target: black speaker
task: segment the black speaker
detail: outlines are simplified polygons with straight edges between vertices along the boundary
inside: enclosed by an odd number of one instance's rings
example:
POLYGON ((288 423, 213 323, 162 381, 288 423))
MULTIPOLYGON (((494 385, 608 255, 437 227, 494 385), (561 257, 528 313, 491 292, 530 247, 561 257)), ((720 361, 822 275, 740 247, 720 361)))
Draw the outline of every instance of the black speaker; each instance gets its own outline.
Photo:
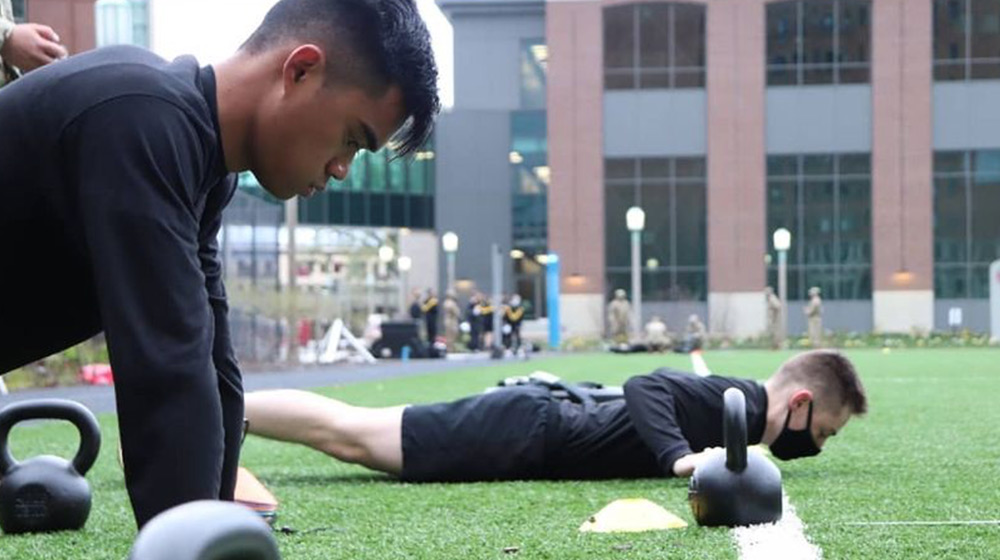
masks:
POLYGON ((389 353, 388 357, 400 358, 403 346, 410 346, 410 358, 421 358, 427 356, 427 345, 419 338, 419 329, 417 321, 392 321, 381 323, 381 338, 373 344, 372 351, 376 358, 386 357, 386 349, 389 353))

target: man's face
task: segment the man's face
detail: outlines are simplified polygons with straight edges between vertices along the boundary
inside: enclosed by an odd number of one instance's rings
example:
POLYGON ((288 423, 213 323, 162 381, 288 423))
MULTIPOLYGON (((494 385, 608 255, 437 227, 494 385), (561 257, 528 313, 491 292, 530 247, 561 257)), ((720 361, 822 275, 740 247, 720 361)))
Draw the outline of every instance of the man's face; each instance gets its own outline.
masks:
MULTIPOLYGON (((849 407, 843 407, 838 411, 833 411, 818 403, 813 406, 813 415, 811 427, 811 434, 817 447, 822 448, 828 438, 835 436, 846 424, 851 416, 849 407)), ((804 430, 808 424, 809 404, 807 400, 790 404, 791 415, 788 422, 789 430, 804 430)))
POLYGON ((253 140, 251 169, 264 188, 278 199, 289 199, 297 195, 308 197, 324 188, 331 178, 342 180, 346 178, 354 157, 360 149, 378 150, 403 123, 405 112, 401 90, 394 84, 378 95, 366 93, 362 88, 348 85, 325 86, 321 59, 300 67, 286 68, 282 86, 260 110, 252 134, 253 140))

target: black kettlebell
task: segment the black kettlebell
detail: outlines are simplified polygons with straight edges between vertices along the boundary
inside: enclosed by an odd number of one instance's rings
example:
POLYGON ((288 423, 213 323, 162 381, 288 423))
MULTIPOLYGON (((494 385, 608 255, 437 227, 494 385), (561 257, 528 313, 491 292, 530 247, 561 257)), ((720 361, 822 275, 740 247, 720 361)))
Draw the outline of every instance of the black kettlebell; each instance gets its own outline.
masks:
POLYGON ((728 388, 724 394, 723 429, 725 451, 709 457, 694 471, 689 484, 689 499, 695 519, 701 526, 738 526, 774 522, 782 517, 782 488, 780 471, 769 459, 758 453, 748 453, 747 446, 746 406, 744 393, 736 388, 728 388))
POLYGON ((129 560, 280 560, 280 554, 270 528, 259 516, 247 507, 230 502, 202 500, 180 505, 161 513, 148 522, 138 535, 129 555, 129 560))
POLYGON ((58 399, 43 399, 14 403, 0 410, 0 499, 0 527, 6 533, 43 532, 80 529, 86 523, 91 507, 91 488, 83 475, 91 468, 98 455, 101 439, 100 431, 96 418, 87 408, 77 402, 58 399), (56 419, 67 420, 76 426, 80 434, 80 445, 72 461, 49 455, 38 456, 21 462, 15 460, 9 449, 9 433, 12 427, 19 422, 33 419, 56 419))

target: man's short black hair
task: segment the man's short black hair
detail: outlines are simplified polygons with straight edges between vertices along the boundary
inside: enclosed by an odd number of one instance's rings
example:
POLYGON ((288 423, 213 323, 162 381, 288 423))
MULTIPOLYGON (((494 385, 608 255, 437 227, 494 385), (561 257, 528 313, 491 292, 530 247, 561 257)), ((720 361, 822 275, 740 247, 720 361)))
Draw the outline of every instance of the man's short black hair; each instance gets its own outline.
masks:
POLYGON ((390 142, 399 155, 407 155, 419 149, 431 133, 434 119, 440 108, 437 90, 437 72, 430 41, 430 36, 413 0, 281 0, 271 8, 260 25, 240 48, 253 54, 290 39, 313 42, 338 56, 328 56, 327 76, 337 82, 348 82, 365 87, 366 91, 380 93, 393 83, 401 89, 407 114, 407 121, 390 142))

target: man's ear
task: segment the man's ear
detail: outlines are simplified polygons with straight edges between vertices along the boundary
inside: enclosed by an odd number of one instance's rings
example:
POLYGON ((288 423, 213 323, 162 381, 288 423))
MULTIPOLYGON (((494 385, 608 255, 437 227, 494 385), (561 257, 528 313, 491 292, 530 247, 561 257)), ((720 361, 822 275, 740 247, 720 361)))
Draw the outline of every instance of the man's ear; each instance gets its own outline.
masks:
POLYGON ((813 401, 813 392, 807 389, 798 389, 793 392, 789 401, 790 409, 795 410, 803 406, 806 406, 813 401))
POLYGON ((322 80, 325 67, 325 54, 319 46, 311 44, 305 44, 297 47, 289 53, 284 62, 282 70, 283 82, 287 90, 296 85, 312 79, 322 80))

